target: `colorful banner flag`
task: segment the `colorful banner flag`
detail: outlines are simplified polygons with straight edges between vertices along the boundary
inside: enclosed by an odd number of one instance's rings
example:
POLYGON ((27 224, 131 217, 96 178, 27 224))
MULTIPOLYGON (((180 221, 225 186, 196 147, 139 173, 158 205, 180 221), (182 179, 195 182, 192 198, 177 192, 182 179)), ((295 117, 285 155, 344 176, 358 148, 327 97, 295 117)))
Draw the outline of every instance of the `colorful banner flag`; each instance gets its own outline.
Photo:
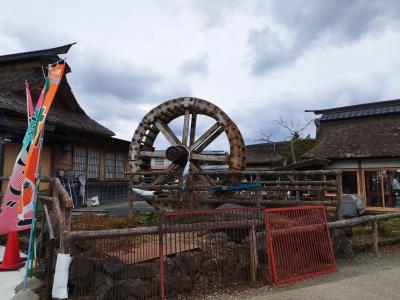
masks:
POLYGON ((54 66, 50 67, 50 72, 49 79, 50 83, 49 88, 44 98, 43 103, 38 115, 37 124, 33 133, 33 137, 27 156, 23 179, 22 186, 22 192, 19 199, 18 208, 18 218, 19 220, 17 225, 22 226, 32 223, 32 215, 33 205, 37 197, 38 177, 40 158, 45 121, 50 108, 52 104, 63 75, 65 65, 60 63, 54 66))
MULTIPOLYGON (((30 166, 36 163, 36 167, 38 167, 39 157, 34 158, 33 153, 40 156, 40 151, 38 152, 31 150, 33 142, 41 146, 41 136, 43 132, 45 118, 53 101, 56 92, 64 72, 64 64, 60 64, 49 69, 51 83, 48 78, 37 102, 35 109, 32 115, 32 107, 33 107, 28 84, 26 89, 27 95, 28 127, 23 140, 22 147, 17 157, 3 200, 0 212, 0 235, 6 234, 12 231, 19 231, 31 228, 33 203, 25 200, 26 206, 23 205, 23 196, 32 199, 36 194, 29 195, 32 191, 26 191, 25 196, 22 189, 23 183, 26 177, 26 173, 25 169, 28 164, 28 157, 30 166), (20 213, 23 219, 17 217, 20 213)), ((36 177, 38 170, 31 167, 30 170, 36 177)))
POLYGON ((12 231, 29 229, 31 225, 19 226, 17 225, 18 203, 21 192, 23 177, 27 154, 33 137, 34 128, 37 124, 36 120, 38 119, 39 113, 43 102, 44 96, 47 90, 49 83, 47 79, 41 92, 34 111, 31 109, 33 106, 28 84, 26 84, 27 107, 28 111, 28 127, 22 142, 22 147, 17 156, 12 173, 9 180, 3 200, 0 212, 0 236, 12 231))

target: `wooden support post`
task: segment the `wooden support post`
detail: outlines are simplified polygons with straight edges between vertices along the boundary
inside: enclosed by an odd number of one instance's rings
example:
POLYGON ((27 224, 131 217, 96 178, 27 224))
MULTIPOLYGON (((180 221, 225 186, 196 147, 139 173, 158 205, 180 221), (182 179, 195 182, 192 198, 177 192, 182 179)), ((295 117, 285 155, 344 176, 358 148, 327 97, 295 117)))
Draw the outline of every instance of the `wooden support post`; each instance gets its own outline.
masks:
POLYGON ((336 175, 337 189, 336 193, 337 197, 337 204, 336 208, 337 218, 339 220, 343 219, 342 212, 342 199, 343 195, 342 190, 342 173, 339 173, 336 175))
POLYGON ((164 276, 164 252, 167 253, 164 250, 164 231, 165 215, 163 211, 161 211, 159 217, 159 226, 158 231, 159 229, 159 261, 160 279, 160 283, 161 299, 164 300, 165 298, 164 276))
POLYGON ((379 250, 378 246, 379 242, 378 225, 378 221, 379 220, 375 219, 372 224, 372 230, 373 246, 373 250, 376 255, 379 255, 379 250))
POLYGON ((53 274, 54 254, 54 249, 55 245, 54 244, 54 240, 50 240, 47 245, 47 255, 46 278, 46 287, 45 292, 44 299, 49 300, 47 299, 52 299, 52 292, 51 294, 52 286, 53 274))
POLYGON ((249 234, 250 257, 250 277, 251 285, 254 286, 256 285, 257 277, 258 260, 257 251, 257 243, 255 227, 256 226, 252 225, 249 234))
POLYGON ((134 193, 131 191, 129 191, 128 194, 128 215, 129 217, 133 217, 134 216, 133 205, 134 197, 134 193))

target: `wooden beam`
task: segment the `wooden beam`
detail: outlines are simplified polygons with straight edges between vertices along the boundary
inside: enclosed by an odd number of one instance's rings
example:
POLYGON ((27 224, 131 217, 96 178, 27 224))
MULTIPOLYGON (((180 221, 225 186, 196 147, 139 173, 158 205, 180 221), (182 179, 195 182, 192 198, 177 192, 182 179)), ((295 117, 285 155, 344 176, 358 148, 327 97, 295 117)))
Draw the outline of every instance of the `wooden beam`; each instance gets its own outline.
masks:
POLYGON ((165 137, 171 145, 176 146, 181 144, 179 140, 175 134, 173 132, 168 125, 163 122, 159 120, 155 120, 154 124, 160 131, 165 137))
POLYGON ((209 155, 192 153, 190 157, 191 159, 195 160, 213 162, 217 162, 228 163, 229 159, 229 156, 227 155, 209 155))
POLYGON ((164 158, 166 157, 165 152, 164 150, 157 150, 153 151, 140 151, 140 156, 143 157, 149 157, 160 158, 164 158))
POLYGON ((202 151, 209 145, 223 132, 224 132, 224 128, 225 127, 221 126, 209 136, 210 137, 206 139, 196 150, 197 152, 201 152, 202 151))
POLYGON ((185 146, 187 146, 189 130, 190 112, 188 109, 186 110, 185 111, 184 120, 182 136, 182 144, 185 146))
POLYGON ((336 213, 337 215, 337 219, 339 220, 343 219, 342 210, 342 174, 337 174, 336 176, 337 186, 336 197, 338 201, 337 205, 337 209, 336 213))
POLYGON ((191 122, 190 135, 189 146, 190 146, 194 143, 195 139, 196 132, 197 114, 198 113, 194 112, 192 114, 191 122))
POLYGON ((378 248, 379 241, 378 224, 378 223, 377 219, 373 221, 372 226, 372 231, 373 247, 374 253, 377 255, 379 255, 379 246, 378 248))
POLYGON ((217 122, 209 128, 206 132, 202 134, 200 138, 196 140, 193 144, 190 145, 189 150, 192 151, 196 151, 198 147, 210 137, 221 125, 217 122))
MULTIPOLYGON (((241 171, 237 170, 208 170, 200 172, 194 173, 194 175, 226 175, 224 176, 233 175, 268 175, 272 176, 295 175, 303 176, 318 175, 334 175, 341 174, 341 171, 329 170, 321 170, 299 171, 282 171, 260 170, 245 170, 241 171)), ((158 171, 154 170, 152 171, 148 171, 142 170, 144 171, 129 172, 125 172, 125 174, 130 175, 150 175, 165 174, 165 171, 158 171)))

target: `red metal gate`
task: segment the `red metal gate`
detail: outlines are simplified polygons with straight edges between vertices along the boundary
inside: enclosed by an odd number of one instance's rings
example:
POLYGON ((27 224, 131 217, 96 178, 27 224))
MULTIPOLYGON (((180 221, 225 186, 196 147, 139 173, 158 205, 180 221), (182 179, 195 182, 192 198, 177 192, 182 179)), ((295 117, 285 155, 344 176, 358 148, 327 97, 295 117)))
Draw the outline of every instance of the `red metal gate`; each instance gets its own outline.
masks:
POLYGON ((327 224, 326 211, 324 206, 301 206, 303 207, 278 208, 266 209, 264 215, 264 219, 267 230, 267 243, 270 280, 277 285, 302 280, 309 277, 320 275, 336 271, 336 264, 331 240, 327 224))

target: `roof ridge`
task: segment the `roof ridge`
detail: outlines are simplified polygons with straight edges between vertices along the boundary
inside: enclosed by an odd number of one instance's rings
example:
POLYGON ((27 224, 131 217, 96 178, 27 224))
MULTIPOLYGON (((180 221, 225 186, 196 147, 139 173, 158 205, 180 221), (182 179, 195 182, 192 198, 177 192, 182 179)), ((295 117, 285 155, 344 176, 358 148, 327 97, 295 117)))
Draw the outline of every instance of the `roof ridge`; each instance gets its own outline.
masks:
POLYGON ((345 106, 333 108, 324 109, 316 110, 304 110, 307 112, 313 112, 317 115, 322 114, 331 114, 341 112, 348 112, 355 111, 363 109, 370 109, 382 107, 387 107, 393 105, 400 105, 400 99, 391 99, 393 100, 388 100, 372 102, 359 104, 345 106))
POLYGON ((75 42, 73 43, 67 44, 62 46, 51 48, 39 50, 15 53, 11 54, 3 55, 0 56, 0 63, 2 62, 6 62, 15 60, 31 58, 43 56, 49 56, 54 55, 63 54, 67 53, 72 46, 73 45, 77 43, 75 42))

